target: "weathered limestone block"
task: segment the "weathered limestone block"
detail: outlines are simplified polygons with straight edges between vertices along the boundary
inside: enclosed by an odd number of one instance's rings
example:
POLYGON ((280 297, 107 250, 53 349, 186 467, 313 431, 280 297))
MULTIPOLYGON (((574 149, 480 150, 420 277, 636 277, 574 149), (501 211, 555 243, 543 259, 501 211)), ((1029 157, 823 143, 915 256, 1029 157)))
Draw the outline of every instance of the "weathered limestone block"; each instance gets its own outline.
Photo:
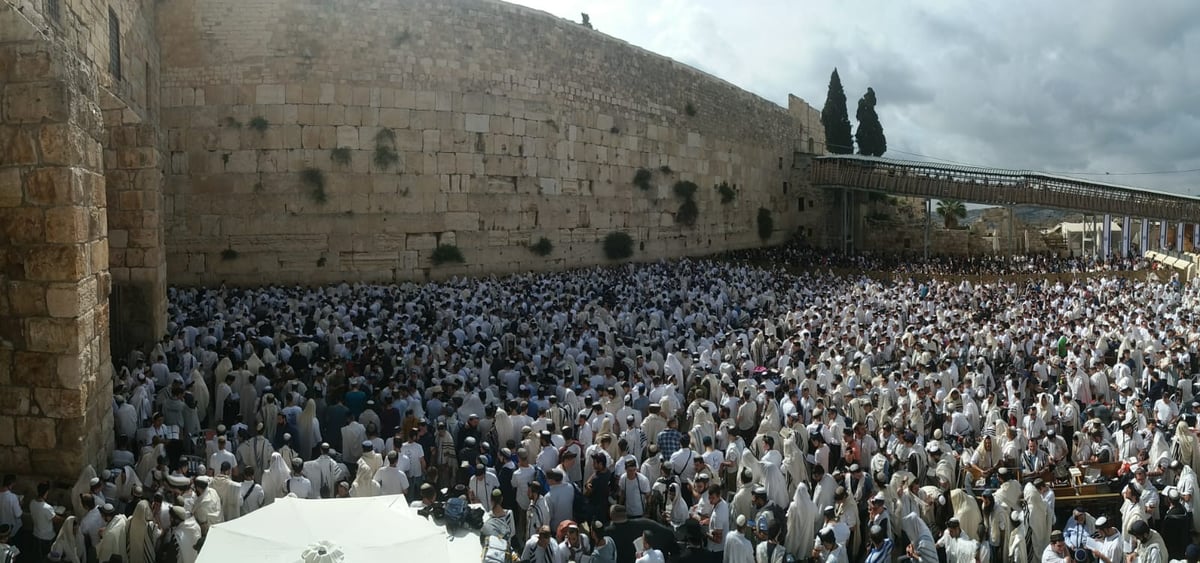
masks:
POLYGON ((406 245, 406 250, 431 250, 437 246, 437 237, 432 234, 411 234, 407 236, 406 245))
POLYGON ((22 446, 36 449, 47 449, 56 447, 55 420, 37 417, 16 417, 15 422, 16 431, 22 446))

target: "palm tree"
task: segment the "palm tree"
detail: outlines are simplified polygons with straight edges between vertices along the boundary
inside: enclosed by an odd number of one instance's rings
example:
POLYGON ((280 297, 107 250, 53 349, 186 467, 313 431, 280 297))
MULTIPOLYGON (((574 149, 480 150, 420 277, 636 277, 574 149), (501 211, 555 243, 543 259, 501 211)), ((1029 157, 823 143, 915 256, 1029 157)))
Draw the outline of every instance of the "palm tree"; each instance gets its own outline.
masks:
POLYGON ((954 200, 939 200, 936 208, 936 212, 943 220, 945 229, 954 229, 958 227, 958 223, 960 219, 965 219, 967 215, 965 205, 962 201, 954 200))

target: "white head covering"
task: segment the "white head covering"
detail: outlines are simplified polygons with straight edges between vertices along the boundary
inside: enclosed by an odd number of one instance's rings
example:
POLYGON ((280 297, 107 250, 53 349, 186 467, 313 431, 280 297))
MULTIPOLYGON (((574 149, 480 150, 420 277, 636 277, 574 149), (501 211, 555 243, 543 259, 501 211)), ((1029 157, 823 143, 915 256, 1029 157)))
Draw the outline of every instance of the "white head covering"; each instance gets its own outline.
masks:
POLYGON ((284 496, 285 492, 284 488, 286 481, 290 478, 291 472, 289 465, 283 458, 279 452, 275 452, 271 456, 268 468, 264 472, 262 478, 262 486, 264 494, 263 506, 270 504, 277 498, 284 496))
POLYGON ((137 504, 133 514, 127 522, 129 563, 154 563, 156 556, 156 544, 159 534, 156 527, 151 523, 151 515, 149 503, 145 500, 141 500, 137 504))
POLYGON ((62 560, 71 563, 81 563, 84 558, 84 545, 81 539, 81 534, 76 528, 76 517, 72 515, 66 517, 56 538, 51 547, 51 552, 61 554, 62 560))
POLYGON ((807 484, 801 483, 797 487, 791 504, 788 508, 786 515, 787 529, 784 542, 787 552, 798 558, 810 554, 817 529, 817 508, 810 497, 807 484))

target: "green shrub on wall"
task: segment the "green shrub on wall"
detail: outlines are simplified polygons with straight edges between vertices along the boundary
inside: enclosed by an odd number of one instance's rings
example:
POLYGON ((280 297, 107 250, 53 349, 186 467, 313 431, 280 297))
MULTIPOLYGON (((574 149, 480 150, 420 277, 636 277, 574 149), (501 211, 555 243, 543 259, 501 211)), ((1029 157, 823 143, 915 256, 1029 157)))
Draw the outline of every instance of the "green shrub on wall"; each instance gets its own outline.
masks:
POLYGON ((373 159, 376 166, 384 171, 399 160, 399 156, 395 149, 395 133, 391 129, 383 128, 376 134, 375 139, 376 144, 373 159))
POLYGON ((530 245, 530 249, 535 255, 542 256, 547 256, 553 251, 553 245, 551 241, 545 237, 540 237, 538 241, 530 245))
POLYGON ((682 198, 683 200, 675 216, 676 223, 688 226, 694 225, 698 217, 699 209, 694 197, 698 187, 695 183, 688 181, 679 181, 673 186, 673 190, 676 196, 682 198))
POLYGON ((438 245, 434 250, 431 257, 432 262, 435 266, 447 263, 463 263, 465 260, 459 248, 454 245, 438 245))
POLYGON ((310 199, 319 204, 324 204, 327 200, 327 195, 325 191, 325 178, 323 172, 317 168, 305 168, 301 173, 301 181, 309 188, 309 192, 310 199))
POLYGON ((606 257, 611 260, 619 260, 629 258, 633 253, 633 240, 629 235, 623 232, 618 231, 610 233, 606 236, 603 242, 603 248, 606 257))
POLYGON ((270 124, 268 120, 261 116, 257 116, 248 121, 248 126, 252 129, 260 133, 264 132, 269 129, 270 124))
POLYGON ((227 248, 221 251, 221 259, 224 261, 229 261, 234 260, 239 257, 238 251, 231 248, 227 248))
POLYGON ((350 164, 352 156, 351 150, 347 147, 337 147, 339 148, 332 149, 330 154, 332 162, 342 165, 346 165, 350 164))
POLYGON ((722 204, 727 204, 733 201, 736 196, 736 192, 727 182, 723 182, 716 187, 720 195, 722 204))
POLYGON ((650 170, 643 168, 639 168, 635 173, 633 180, 633 184, 644 191, 650 190, 651 184, 652 174, 650 170))
POLYGON ((765 242, 770 238, 773 232, 774 228, 773 218, 770 210, 765 208, 760 207, 758 211, 757 220, 757 228, 759 237, 765 242))

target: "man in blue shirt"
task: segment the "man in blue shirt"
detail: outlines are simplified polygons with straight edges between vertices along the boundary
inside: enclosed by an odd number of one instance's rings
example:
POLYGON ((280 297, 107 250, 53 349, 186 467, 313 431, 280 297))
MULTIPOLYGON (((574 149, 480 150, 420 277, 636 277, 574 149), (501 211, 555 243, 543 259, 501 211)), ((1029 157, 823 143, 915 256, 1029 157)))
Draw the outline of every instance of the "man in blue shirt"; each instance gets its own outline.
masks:
POLYGON ((893 546, 893 541, 887 537, 886 531, 881 527, 876 525, 871 527, 869 531, 870 537, 870 549, 863 563, 889 563, 891 560, 891 553, 893 546))

